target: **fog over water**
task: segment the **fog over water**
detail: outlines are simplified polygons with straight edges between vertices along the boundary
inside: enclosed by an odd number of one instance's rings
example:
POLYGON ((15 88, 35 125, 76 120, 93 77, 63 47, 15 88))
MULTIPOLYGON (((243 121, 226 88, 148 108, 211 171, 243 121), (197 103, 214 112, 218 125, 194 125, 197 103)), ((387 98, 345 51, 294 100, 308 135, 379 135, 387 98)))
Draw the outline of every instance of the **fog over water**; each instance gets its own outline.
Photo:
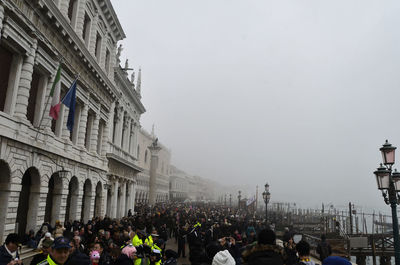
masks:
POLYGON ((124 48, 122 58, 128 58, 135 70, 142 66, 142 99, 147 111, 142 117, 142 126, 150 132, 153 122, 160 141, 172 150, 173 164, 191 174, 215 179, 227 185, 263 185, 269 181, 273 201, 293 201, 305 206, 320 206, 321 202, 345 206, 350 201, 367 209, 389 210, 378 191, 373 173, 381 160, 379 149, 386 139, 396 146, 400 146, 400 35, 398 29, 400 22, 400 1, 342 0, 331 1, 309 0, 296 1, 278 0, 204 0, 200 1, 176 0, 111 0, 127 36, 123 42, 124 48))

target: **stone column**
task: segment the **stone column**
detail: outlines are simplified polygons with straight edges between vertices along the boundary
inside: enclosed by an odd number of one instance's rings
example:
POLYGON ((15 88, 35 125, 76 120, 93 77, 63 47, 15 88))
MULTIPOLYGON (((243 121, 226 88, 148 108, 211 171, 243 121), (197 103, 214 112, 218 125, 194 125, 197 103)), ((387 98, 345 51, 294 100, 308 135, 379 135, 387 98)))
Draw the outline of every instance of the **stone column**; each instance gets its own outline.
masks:
POLYGON ((98 16, 99 16, 97 12, 96 13, 93 18, 91 24, 91 31, 90 36, 89 47, 88 47, 90 54, 91 52, 93 56, 95 56, 96 38, 97 34, 97 30, 98 16))
POLYGON ((91 213, 93 204, 92 200, 93 196, 92 195, 93 192, 91 192, 91 194, 88 194, 88 192, 84 192, 84 198, 83 196, 84 204, 84 208, 81 210, 85 211, 83 213, 83 219, 85 223, 91 218, 91 213))
POLYGON ((95 210, 94 208, 95 204, 95 196, 96 198, 95 185, 94 187, 94 191, 92 188, 92 196, 90 198, 90 208, 88 212, 89 212, 88 220, 89 220, 94 216, 95 210))
POLYGON ((137 160, 139 156, 139 155, 137 151, 138 141, 139 127, 135 121, 134 126, 134 144, 133 153, 136 155, 134 155, 137 160))
POLYGON ((154 206, 156 201, 156 183, 157 177, 158 157, 158 152, 162 149, 158 145, 156 141, 154 141, 152 145, 148 147, 151 153, 150 170, 150 180, 149 187, 150 185, 149 194, 149 204, 150 206, 154 206))
POLYGON ((121 141, 123 121, 123 110, 122 108, 118 108, 117 120, 116 124, 114 140, 115 138, 115 140, 114 144, 119 147, 121 147, 121 141))
POLYGON ((33 71, 34 61, 36 55, 37 43, 37 39, 34 39, 33 43, 29 52, 27 56, 24 60, 22 67, 17 96, 15 111, 15 116, 26 120, 27 109, 29 96, 29 90, 30 92, 33 71))
POLYGON ((4 8, 2 3, 0 3, 0 41, 1 39, 1 35, 3 26, 4 12, 4 8))
POLYGON ((120 207, 118 217, 119 218, 120 218, 124 217, 125 213, 125 209, 126 195, 126 181, 123 181, 121 184, 121 190, 120 207))
POLYGON ((72 213, 70 218, 73 220, 80 220, 82 215, 82 210, 83 194, 84 192, 83 185, 81 186, 79 186, 77 198, 77 201, 76 212, 73 214, 72 213), (74 219, 72 219, 73 215, 76 218, 74 219))
POLYGON ((111 217, 111 212, 112 204, 111 206, 112 198, 112 186, 111 189, 107 189, 106 196, 105 200, 106 210, 105 214, 109 217, 111 217), (111 199, 109 201, 108 198, 108 194, 110 194, 111 199))
POLYGON ((114 43, 114 44, 111 51, 110 52, 110 61, 108 77, 111 79, 109 80, 114 80, 114 71, 111 69, 114 69, 115 66, 118 66, 116 60, 117 43, 114 43))
POLYGON ((45 210, 46 206, 46 200, 48 192, 48 187, 46 186, 41 186, 40 189, 39 199, 39 203, 37 206, 37 216, 36 221, 37 219, 36 228, 37 228, 36 230, 40 229, 40 227, 44 221, 45 210))
POLYGON ((83 32, 84 20, 85 12, 86 0, 78 0, 77 7, 77 11, 75 23, 75 31, 78 36, 83 40, 82 34, 83 32))
POLYGON ((135 205, 136 191, 136 181, 133 181, 131 184, 131 202, 130 206, 132 210, 132 215, 134 212, 135 205))
POLYGON ((127 116, 125 116, 123 127, 124 126, 123 134, 124 132, 123 141, 122 143, 121 141, 121 149, 125 150, 125 151, 129 152, 129 145, 130 127, 130 118, 127 116))
POLYGON ((132 194, 131 181, 129 181, 125 184, 127 185, 128 194, 126 194, 126 200, 125 200, 126 202, 124 212, 124 216, 127 216, 128 212, 131 207, 131 198, 132 194))
POLYGON ((76 104, 75 113, 74 122, 74 126, 72 136, 72 142, 76 145, 78 142, 78 138, 80 129, 80 125, 82 106, 78 104, 76 104))
POLYGON ((84 103, 81 112, 81 116, 79 125, 78 138, 77 145, 80 147, 84 147, 85 143, 86 129, 88 114, 88 104, 84 103))
POLYGON ((39 211, 38 211, 41 194, 41 190, 40 183, 35 185, 32 185, 31 187, 29 199, 29 208, 27 213, 27 217, 26 232, 27 232, 31 229, 35 230, 36 232, 39 216, 39 211))
POLYGON ((129 134, 129 151, 128 151, 131 156, 135 157, 135 153, 134 140, 135 135, 134 130, 135 129, 134 126, 134 121, 132 118, 131 120, 129 134))
MULTIPOLYGON (((107 43, 107 32, 106 35, 102 36, 101 47, 100 54, 99 63, 101 67, 101 68, 105 70, 105 58, 107 43)), ((109 68, 112 69, 114 68, 109 68)), ((111 54, 110 55, 111 57, 111 54)))
POLYGON ((3 243, 4 241, 5 230, 6 224, 6 220, 9 202, 8 203, 10 196, 10 183, 0 183, 0 201, 2 202, 0 205, 0 241, 1 239, 3 243))
MULTIPOLYGON (((108 123, 107 123, 104 135, 105 137, 109 137, 107 138, 105 138, 105 142, 112 142, 113 137, 114 117, 115 102, 113 101, 111 104, 110 109, 109 107, 108 123)), ((107 151, 108 149, 104 150, 107 151)), ((107 149, 107 146, 106 147, 107 149)))
MULTIPOLYGON (((50 223, 53 227, 55 224, 56 220, 64 220, 64 218, 60 218, 61 216, 61 207, 63 194, 63 190, 61 189, 54 189, 53 194, 52 202, 51 217, 50 216, 51 223, 50 223)), ((65 218, 65 214, 64 212, 64 216, 65 218)))
POLYGON ((77 192, 71 194, 70 203, 69 215, 69 219, 73 221, 79 219, 78 216, 78 209, 82 208, 81 207, 80 205, 78 208, 78 201, 81 201, 81 199, 79 199, 79 191, 75 191, 77 192))
POLYGON ((118 197, 118 193, 119 183, 116 178, 114 178, 113 185, 113 191, 111 201, 111 218, 117 218, 117 211, 118 197))
POLYGON ((100 214, 103 218, 107 213, 108 209, 106 208, 108 207, 107 202, 107 197, 108 189, 104 188, 106 187, 106 183, 103 183, 102 201, 102 206, 100 210, 100 214))
POLYGON ((92 127, 90 141, 90 152, 96 153, 97 151, 98 138, 99 130, 99 125, 100 115, 96 113, 95 116, 92 127))

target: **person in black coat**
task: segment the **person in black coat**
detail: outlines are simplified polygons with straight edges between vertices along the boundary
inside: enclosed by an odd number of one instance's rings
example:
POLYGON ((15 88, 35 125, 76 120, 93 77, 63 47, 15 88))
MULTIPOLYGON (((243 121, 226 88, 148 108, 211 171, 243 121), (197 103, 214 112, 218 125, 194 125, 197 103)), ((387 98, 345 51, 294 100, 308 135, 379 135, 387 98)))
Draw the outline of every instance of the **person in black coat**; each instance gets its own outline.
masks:
POLYGON ((255 244, 249 246, 242 254, 243 262, 242 264, 247 265, 257 265, 261 264, 276 265, 283 265, 285 257, 284 250, 282 247, 275 245, 276 235, 272 230, 268 229, 264 229, 259 233, 258 238, 258 242, 255 244))
POLYGON ((185 257, 185 248, 187 232, 187 229, 182 226, 178 228, 178 257, 180 257, 182 253, 182 257, 185 257))
POLYGON ((322 261, 326 258, 332 254, 332 250, 330 245, 326 240, 326 236, 327 235, 323 234, 321 236, 321 241, 318 245, 316 250, 317 252, 320 256, 320 261, 322 261))
POLYGON ((285 264, 288 265, 292 265, 297 263, 298 261, 298 259, 296 249, 296 245, 294 242, 293 237, 290 237, 287 242, 284 242, 284 246, 286 258, 286 260, 285 264))
POLYGON ((7 237, 5 241, 5 244, 0 247, 0 265, 7 265, 22 264, 22 260, 19 259, 18 247, 20 243, 19 237, 16 233, 12 233, 7 236, 7 237))
POLYGON ((70 242, 71 249, 70 250, 71 254, 70 254, 68 259, 65 265, 89 265, 91 264, 89 256, 84 253, 82 253, 79 249, 75 248, 75 244, 72 242, 70 242))

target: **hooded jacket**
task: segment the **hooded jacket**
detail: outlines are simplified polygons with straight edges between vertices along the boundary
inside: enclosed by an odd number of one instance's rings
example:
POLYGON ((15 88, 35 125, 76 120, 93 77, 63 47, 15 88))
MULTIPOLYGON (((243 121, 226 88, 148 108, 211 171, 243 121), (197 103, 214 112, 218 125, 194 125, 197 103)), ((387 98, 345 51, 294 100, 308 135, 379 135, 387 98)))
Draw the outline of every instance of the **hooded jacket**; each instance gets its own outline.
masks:
POLYGON ((285 257, 284 250, 282 247, 275 245, 271 245, 257 244, 250 248, 251 249, 246 249, 242 254, 243 261, 242 265, 265 265, 263 264, 272 265, 283 265, 285 257))

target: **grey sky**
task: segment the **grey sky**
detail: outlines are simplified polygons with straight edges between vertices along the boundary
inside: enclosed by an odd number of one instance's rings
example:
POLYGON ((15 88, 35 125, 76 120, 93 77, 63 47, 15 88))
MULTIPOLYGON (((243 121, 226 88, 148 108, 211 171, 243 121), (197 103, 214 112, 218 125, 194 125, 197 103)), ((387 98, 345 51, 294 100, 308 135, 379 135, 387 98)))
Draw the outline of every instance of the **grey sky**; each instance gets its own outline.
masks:
POLYGON ((187 172, 233 184, 248 183, 263 185, 267 181, 271 184, 272 200, 296 201, 304 205, 319 206, 321 202, 343 205, 349 202, 381 209, 386 209, 372 173, 381 159, 378 149, 387 137, 395 145, 400 146, 400 74, 400 35, 398 31, 400 19, 400 1, 361 1, 245 0, 205 0, 199 1, 177 0, 159 1, 153 0, 112 0, 126 34, 123 56, 129 58, 135 69, 142 67, 143 102, 148 111, 142 116, 142 126, 149 130, 156 123, 156 132, 162 142, 172 149, 173 163, 187 172))

